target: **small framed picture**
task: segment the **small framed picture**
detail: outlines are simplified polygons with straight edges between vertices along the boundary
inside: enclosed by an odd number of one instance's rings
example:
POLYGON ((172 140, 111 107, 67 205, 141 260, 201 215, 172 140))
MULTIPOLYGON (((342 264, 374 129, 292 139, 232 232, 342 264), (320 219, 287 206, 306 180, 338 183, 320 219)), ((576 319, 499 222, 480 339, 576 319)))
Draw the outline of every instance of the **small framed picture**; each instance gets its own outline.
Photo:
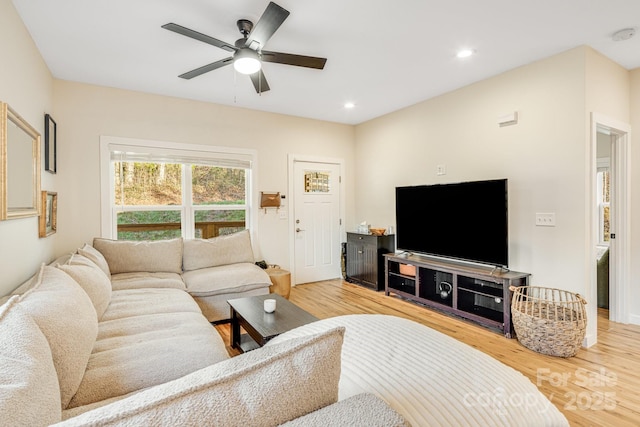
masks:
POLYGON ((57 229, 57 193, 55 192, 41 191, 42 213, 39 219, 39 237, 46 237, 55 233, 57 229))
POLYGON ((49 114, 45 114, 45 136, 44 140, 45 156, 45 170, 55 174, 57 171, 57 124, 49 114))

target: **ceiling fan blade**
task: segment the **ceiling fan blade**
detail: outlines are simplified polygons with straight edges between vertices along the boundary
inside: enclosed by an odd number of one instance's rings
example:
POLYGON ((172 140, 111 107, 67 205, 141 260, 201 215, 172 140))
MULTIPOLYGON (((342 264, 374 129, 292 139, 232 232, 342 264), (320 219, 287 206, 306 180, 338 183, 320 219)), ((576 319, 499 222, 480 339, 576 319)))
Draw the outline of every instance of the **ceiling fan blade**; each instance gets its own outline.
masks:
POLYGON ((249 75, 256 91, 259 94, 270 90, 269 86, 262 70, 257 72, 249 75))
POLYGON ((245 44, 246 47, 250 47, 255 50, 258 50, 265 46, 266 42, 270 39, 283 22, 289 16, 290 12, 278 5, 272 2, 270 2, 262 15, 249 34, 245 44), (257 41, 258 45, 254 46, 257 41))
POLYGON ((234 52, 238 49, 234 46, 222 41, 174 23, 169 23, 161 26, 163 28, 177 33, 200 41, 220 48, 230 52, 234 52))
POLYGON ((229 57, 224 59, 208 64, 193 70, 182 74, 178 77, 185 79, 190 79, 199 76, 203 74, 214 70, 220 68, 233 62, 233 57, 229 57))
POLYGON ((327 60, 326 58, 314 57, 276 52, 266 51, 262 51, 262 61, 304 67, 318 69, 323 69, 327 60))

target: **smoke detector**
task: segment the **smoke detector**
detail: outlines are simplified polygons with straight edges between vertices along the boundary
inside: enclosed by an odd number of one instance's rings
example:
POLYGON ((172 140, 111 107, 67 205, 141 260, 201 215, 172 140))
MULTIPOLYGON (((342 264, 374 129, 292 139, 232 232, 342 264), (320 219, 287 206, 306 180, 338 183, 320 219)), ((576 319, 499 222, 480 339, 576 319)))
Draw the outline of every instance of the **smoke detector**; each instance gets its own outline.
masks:
POLYGON ((636 31, 636 28, 627 28, 618 31, 614 33, 612 37, 613 41, 620 41, 627 40, 631 38, 635 35, 636 31))

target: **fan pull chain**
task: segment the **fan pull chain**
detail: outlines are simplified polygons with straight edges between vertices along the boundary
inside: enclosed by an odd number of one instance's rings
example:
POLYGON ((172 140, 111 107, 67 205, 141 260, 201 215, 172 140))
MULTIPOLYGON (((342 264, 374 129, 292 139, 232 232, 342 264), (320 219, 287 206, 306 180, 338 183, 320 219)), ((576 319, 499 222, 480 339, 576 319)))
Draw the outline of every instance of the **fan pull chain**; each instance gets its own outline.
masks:
POLYGON ((238 74, 234 69, 234 104, 237 104, 237 74, 238 74))

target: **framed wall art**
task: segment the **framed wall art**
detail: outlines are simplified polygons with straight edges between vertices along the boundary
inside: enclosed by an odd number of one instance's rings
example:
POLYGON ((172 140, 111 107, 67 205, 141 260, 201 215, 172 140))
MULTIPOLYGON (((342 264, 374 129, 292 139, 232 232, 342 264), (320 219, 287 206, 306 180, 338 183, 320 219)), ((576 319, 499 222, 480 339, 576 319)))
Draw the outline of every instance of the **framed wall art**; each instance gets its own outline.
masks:
POLYGON ((57 124, 49 114, 45 114, 45 137, 44 141, 45 151, 45 170, 55 174, 57 171, 57 124))
POLYGON ((57 193, 55 192, 42 191, 42 200, 41 204, 43 211, 39 219, 39 237, 46 237, 55 233, 57 229, 57 193))

